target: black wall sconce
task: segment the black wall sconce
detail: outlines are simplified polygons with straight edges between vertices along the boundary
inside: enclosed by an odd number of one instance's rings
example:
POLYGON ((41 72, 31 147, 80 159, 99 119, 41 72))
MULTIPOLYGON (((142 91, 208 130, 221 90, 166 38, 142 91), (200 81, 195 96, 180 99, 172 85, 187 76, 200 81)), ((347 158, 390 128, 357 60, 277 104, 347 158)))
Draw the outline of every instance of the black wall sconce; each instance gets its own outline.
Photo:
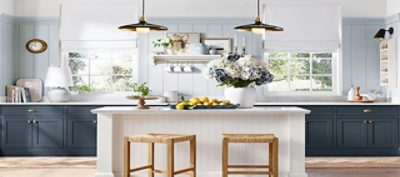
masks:
POLYGON ((383 28, 378 31, 374 37, 374 39, 379 39, 377 40, 385 39, 386 33, 386 32, 390 32, 389 33, 391 36, 394 32, 394 28, 392 27, 391 26, 388 30, 384 29, 383 28))

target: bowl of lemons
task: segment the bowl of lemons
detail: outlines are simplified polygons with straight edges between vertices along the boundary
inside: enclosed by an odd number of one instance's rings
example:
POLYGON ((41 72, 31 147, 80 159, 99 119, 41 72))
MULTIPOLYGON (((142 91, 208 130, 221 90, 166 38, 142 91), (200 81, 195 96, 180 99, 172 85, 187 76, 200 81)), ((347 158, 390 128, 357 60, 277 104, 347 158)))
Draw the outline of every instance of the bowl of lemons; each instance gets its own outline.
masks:
POLYGON ((192 98, 188 101, 184 101, 176 102, 176 104, 174 105, 170 105, 171 109, 182 110, 190 110, 209 109, 237 109, 239 105, 235 105, 233 104, 229 101, 225 100, 211 99, 207 97, 203 97, 199 98, 200 97, 195 97, 193 98, 192 98))

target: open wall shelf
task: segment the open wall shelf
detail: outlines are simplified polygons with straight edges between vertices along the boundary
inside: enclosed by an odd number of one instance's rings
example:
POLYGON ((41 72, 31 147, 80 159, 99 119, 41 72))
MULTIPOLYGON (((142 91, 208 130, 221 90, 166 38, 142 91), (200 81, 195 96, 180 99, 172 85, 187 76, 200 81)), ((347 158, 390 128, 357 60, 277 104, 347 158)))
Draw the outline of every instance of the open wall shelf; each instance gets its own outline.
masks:
POLYGON ((155 65, 160 64, 164 64, 181 63, 185 63, 195 64, 202 63, 206 63, 212 60, 221 58, 221 55, 154 55, 152 58, 155 65))

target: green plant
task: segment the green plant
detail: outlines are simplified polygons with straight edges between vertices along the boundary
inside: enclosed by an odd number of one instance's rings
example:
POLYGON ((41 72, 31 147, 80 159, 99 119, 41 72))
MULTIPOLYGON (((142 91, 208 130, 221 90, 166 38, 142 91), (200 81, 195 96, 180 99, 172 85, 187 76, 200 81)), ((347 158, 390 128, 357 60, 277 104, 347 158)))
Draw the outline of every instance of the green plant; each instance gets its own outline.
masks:
POLYGON ((137 83, 136 83, 129 85, 131 86, 133 91, 138 94, 140 95, 134 95, 141 98, 145 97, 149 95, 151 91, 147 85, 146 87, 147 83, 145 82, 141 84, 137 83))
POLYGON ((85 84, 78 84, 74 86, 73 89, 75 91, 82 93, 88 93, 92 91, 89 85, 85 84))
POLYGON ((157 48, 161 48, 161 46, 166 54, 166 49, 171 48, 172 48, 172 41, 171 39, 167 37, 167 38, 162 39, 158 39, 152 42, 154 47, 157 48))

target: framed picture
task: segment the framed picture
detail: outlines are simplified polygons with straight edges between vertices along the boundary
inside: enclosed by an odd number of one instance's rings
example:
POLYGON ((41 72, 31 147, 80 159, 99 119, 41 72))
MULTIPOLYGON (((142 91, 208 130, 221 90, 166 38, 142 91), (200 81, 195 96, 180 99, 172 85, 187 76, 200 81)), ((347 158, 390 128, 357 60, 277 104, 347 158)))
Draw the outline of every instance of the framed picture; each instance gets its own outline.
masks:
POLYGON ((230 38, 206 38, 203 40, 203 44, 207 46, 208 49, 216 49, 218 50, 218 54, 222 54, 231 52, 232 50, 232 39, 230 38))
POLYGON ((181 41, 185 43, 186 44, 200 44, 201 42, 201 33, 167 33, 167 36, 173 40, 174 41, 181 41))

